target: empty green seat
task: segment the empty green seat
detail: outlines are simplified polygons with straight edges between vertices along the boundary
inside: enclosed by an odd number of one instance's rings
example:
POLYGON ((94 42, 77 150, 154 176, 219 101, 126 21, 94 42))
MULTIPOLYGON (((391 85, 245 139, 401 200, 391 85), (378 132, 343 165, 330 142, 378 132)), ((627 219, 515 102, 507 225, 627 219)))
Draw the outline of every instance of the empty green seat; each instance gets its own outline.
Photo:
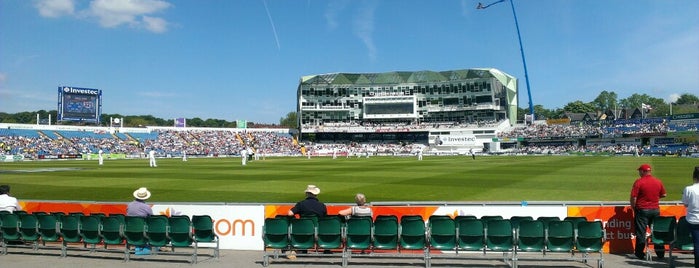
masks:
POLYGON ((327 216, 318 218, 317 237, 317 244, 318 248, 325 249, 337 249, 342 248, 343 244, 343 223, 340 217, 336 216, 327 216))
POLYGON ((544 222, 537 220, 524 220, 519 222, 516 233, 517 239, 517 247, 518 251, 540 252, 544 252, 546 240, 545 233, 544 222))
POLYGON ((197 263, 197 252, 198 248, 196 242, 195 244, 192 232, 192 226, 191 221, 189 217, 185 215, 173 215, 168 218, 168 230, 167 235, 174 252, 176 247, 189 247, 194 245, 194 249, 191 258, 191 263, 197 263))
POLYGON ((208 215, 193 215, 191 219, 192 223, 193 232, 193 236, 198 248, 200 249, 201 243, 211 243, 215 244, 213 251, 213 257, 218 260, 219 254, 219 240, 218 236, 215 232, 213 226, 213 219, 208 215))
MULTIPOLYGON (((651 232, 650 240, 650 244, 653 244, 654 251, 664 251, 665 245, 671 245, 675 239, 675 235, 676 229, 677 224, 675 216, 658 216, 654 218, 650 226, 651 232)), ((650 260, 652 259, 652 254, 650 254, 650 246, 647 242, 647 247, 646 258, 650 260)), ((673 250, 671 246, 669 250, 673 250)))
POLYGON ((290 221, 290 227, 289 231, 290 235, 290 244, 291 248, 296 249, 313 249, 315 246, 316 226, 314 221, 312 218, 304 217, 299 218, 292 218, 290 221))
POLYGON ((572 252, 574 245, 575 240, 573 223, 569 221, 552 220, 547 223, 548 228, 546 229, 547 235, 547 251, 556 252, 572 252))
MULTIPOLYGON (((167 234, 168 230, 168 218, 163 215, 152 215, 146 218, 146 230, 145 234, 149 244, 154 247, 158 248, 167 246, 170 242, 167 234)), ((157 251, 153 250, 154 254, 157 251)))
POLYGON ((273 249, 272 253, 275 259, 278 258, 279 252, 282 249, 287 249, 289 246, 289 218, 285 217, 277 217, 273 218, 265 218, 262 233, 262 237, 264 245, 263 252, 263 266, 268 266, 270 253, 269 253, 268 249, 273 249))
POLYGON ((0 213, 0 234, 2 237, 1 245, 2 243, 2 254, 7 254, 7 248, 8 242, 13 241, 21 241, 21 234, 19 230, 19 224, 20 220, 18 214, 6 213, 0 213))
POLYGON ((598 253, 599 257, 597 259, 598 263, 598 267, 602 267, 603 259, 603 248, 606 238, 606 234, 601 221, 579 221, 577 224, 577 236, 575 241, 576 250, 583 253, 583 257, 585 261, 589 258, 589 253, 598 253))
POLYGON ((374 221, 373 242, 373 249, 389 249, 394 250, 398 249, 398 245, 399 225, 397 217, 394 215, 377 215, 374 221))
POLYGON ((59 224, 58 217, 53 214, 37 214, 38 226, 38 231, 40 234, 42 245, 46 246, 46 242, 55 242, 59 241, 60 237, 59 232, 59 224))
POLYGON ((38 242, 40 238, 40 233, 38 229, 38 219, 36 215, 30 214, 19 214, 20 221, 19 224, 19 231, 21 235, 21 240, 28 242, 32 242, 34 251, 38 249, 38 242))
POLYGON ((514 247, 514 242, 513 231, 511 223, 508 219, 493 219, 495 220, 490 220, 485 223, 486 249, 493 251, 499 251, 504 252, 513 251, 514 247))
POLYGON ((98 216, 88 215, 90 216, 80 216, 79 235, 81 236, 83 243, 92 245, 93 252, 96 246, 96 245, 102 242, 102 238, 100 235, 100 226, 101 218, 98 216))
POLYGON ((454 221, 451 217, 444 215, 434 215, 429 217, 428 224, 429 244, 431 248, 441 250, 454 250, 456 247, 456 225, 454 221))
POLYGON ((122 234, 123 228, 123 218, 111 216, 101 217, 100 220, 101 221, 100 228, 100 235, 104 244, 105 250, 108 245, 120 245, 124 242, 124 238, 122 234))
POLYGON ((81 215, 75 214, 71 214, 62 216, 59 220, 59 235, 61 236, 62 246, 61 256, 66 257, 67 255, 68 243, 82 243, 82 238, 79 231, 80 220, 81 215))
POLYGON ((459 219, 458 216, 456 220, 457 234, 457 250, 468 251, 485 251, 485 228, 484 223, 480 219, 474 218, 465 218, 459 219))

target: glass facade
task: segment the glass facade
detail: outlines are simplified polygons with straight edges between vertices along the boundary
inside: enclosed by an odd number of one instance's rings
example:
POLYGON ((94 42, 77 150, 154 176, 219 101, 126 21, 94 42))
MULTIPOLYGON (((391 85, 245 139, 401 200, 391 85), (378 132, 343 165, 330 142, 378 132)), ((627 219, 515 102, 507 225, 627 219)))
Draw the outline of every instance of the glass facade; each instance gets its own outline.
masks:
POLYGON ((298 99, 297 109, 299 124, 303 128, 312 129, 325 124, 348 123, 360 124, 371 123, 404 123, 409 124, 432 123, 468 123, 509 120, 513 124, 516 118, 517 96, 517 79, 496 69, 465 69, 439 72, 427 71, 409 72, 365 73, 337 73, 305 76, 301 78, 297 93, 298 99))

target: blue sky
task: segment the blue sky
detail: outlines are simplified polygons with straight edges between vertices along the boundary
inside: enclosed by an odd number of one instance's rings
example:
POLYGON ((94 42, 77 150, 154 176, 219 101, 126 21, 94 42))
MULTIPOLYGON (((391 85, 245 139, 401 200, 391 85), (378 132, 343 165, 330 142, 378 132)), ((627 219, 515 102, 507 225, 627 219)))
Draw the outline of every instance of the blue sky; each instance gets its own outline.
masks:
MULTIPOLYGON (((103 89, 103 113, 129 115, 151 115, 162 118, 193 117, 273 123, 295 109, 296 90, 301 76, 337 72, 439 71, 474 68, 496 68, 520 79, 520 107, 527 107, 525 78, 509 0, 477 11, 478 0, 445 1, 413 0, 350 1, 234 0, 181 1, 177 0, 50 0, 35 1, 0 0, 0 112, 56 110, 58 85, 103 89)), ((614 91, 623 99, 637 92, 669 101, 683 93, 699 94, 699 0, 514 0, 527 62, 533 102, 549 109, 560 108, 574 100, 591 101, 603 90, 614 91)))

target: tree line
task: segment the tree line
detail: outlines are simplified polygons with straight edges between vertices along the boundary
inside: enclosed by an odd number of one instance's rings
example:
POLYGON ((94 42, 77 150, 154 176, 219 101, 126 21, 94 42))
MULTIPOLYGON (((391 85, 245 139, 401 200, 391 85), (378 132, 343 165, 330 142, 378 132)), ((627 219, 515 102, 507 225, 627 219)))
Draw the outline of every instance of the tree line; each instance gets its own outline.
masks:
MULTIPOLYGON (((641 109, 643 104, 651 109, 646 109, 648 117, 659 117, 668 116, 672 114, 678 114, 695 113, 699 112, 699 98, 695 95, 687 93, 681 94, 676 101, 669 103, 660 98, 652 97, 646 94, 635 94, 620 100, 615 92, 604 90, 592 101, 587 103, 579 100, 567 103, 563 108, 547 109, 540 105, 534 105, 534 113, 536 119, 554 119, 564 117, 566 112, 573 113, 593 113, 598 112, 603 113, 607 111, 619 111, 625 109, 641 109)), ((527 108, 518 108, 518 120, 523 120, 525 114, 529 114, 528 106, 527 108)))
MULTIPOLYGON (((551 119, 562 118, 566 112, 579 113, 614 111, 640 108, 644 104, 651 108, 647 110, 648 117, 660 117, 674 114, 699 113, 699 97, 693 94, 685 93, 679 96, 677 100, 669 104, 664 99, 652 97, 646 94, 635 94, 620 100, 615 92, 604 90, 592 101, 587 103, 579 100, 567 103, 563 108, 548 109, 539 104, 534 106, 535 119, 551 119)), ((124 127, 165 126, 174 126, 174 120, 158 118, 151 115, 137 115, 101 114, 100 121, 102 126, 110 126, 110 118, 124 118, 124 127)), ((57 110, 40 110, 30 112, 8 113, 0 112, 0 123, 9 123, 37 124, 37 113, 41 121, 47 120, 50 114, 54 125, 57 117, 57 110)), ((278 124, 247 122, 247 127, 252 128, 298 128, 297 113, 293 111, 280 118, 278 124)), ((237 122, 218 119, 203 119, 195 117, 186 119, 186 126, 191 127, 206 127, 233 128, 237 127, 237 122)), ((524 120, 524 115, 529 113, 528 108, 518 107, 518 120, 524 120)), ((80 124, 79 122, 65 121, 57 124, 76 125, 80 124)))

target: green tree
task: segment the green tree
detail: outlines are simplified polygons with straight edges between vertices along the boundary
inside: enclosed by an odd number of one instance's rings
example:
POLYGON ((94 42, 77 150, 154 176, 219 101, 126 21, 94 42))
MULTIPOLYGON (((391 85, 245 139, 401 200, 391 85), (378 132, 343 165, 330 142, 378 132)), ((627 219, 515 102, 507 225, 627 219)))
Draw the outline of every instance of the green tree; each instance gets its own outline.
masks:
POLYGON ((602 112, 615 109, 617 104, 617 99, 618 97, 616 93, 612 91, 608 91, 604 90, 598 96, 598 97, 593 100, 592 103, 598 111, 602 111, 602 112))
POLYGON ((691 104, 699 104, 699 97, 698 97, 695 95, 687 93, 683 93, 685 94, 680 95, 680 97, 673 103, 678 105, 691 104))
POLYGON ((187 119, 187 126, 196 127, 200 127, 204 126, 204 122, 201 118, 195 117, 196 118, 187 119))
POLYGON ((620 100, 621 105, 626 108, 633 109, 637 108, 640 109, 642 108, 642 103, 650 106, 650 110, 645 110, 648 116, 664 116, 668 114, 669 108, 668 104, 666 104, 664 100, 660 98, 655 98, 650 96, 646 94, 638 94, 636 93, 624 99, 620 100))
POLYGON ((284 127, 293 128, 298 128, 297 112, 290 112, 284 117, 280 118, 279 124, 284 127))
POLYGON ((585 103, 581 101, 577 101, 571 102, 565 105, 563 109, 564 111, 569 112, 576 113, 595 112, 596 110, 594 104, 590 103, 585 103))

